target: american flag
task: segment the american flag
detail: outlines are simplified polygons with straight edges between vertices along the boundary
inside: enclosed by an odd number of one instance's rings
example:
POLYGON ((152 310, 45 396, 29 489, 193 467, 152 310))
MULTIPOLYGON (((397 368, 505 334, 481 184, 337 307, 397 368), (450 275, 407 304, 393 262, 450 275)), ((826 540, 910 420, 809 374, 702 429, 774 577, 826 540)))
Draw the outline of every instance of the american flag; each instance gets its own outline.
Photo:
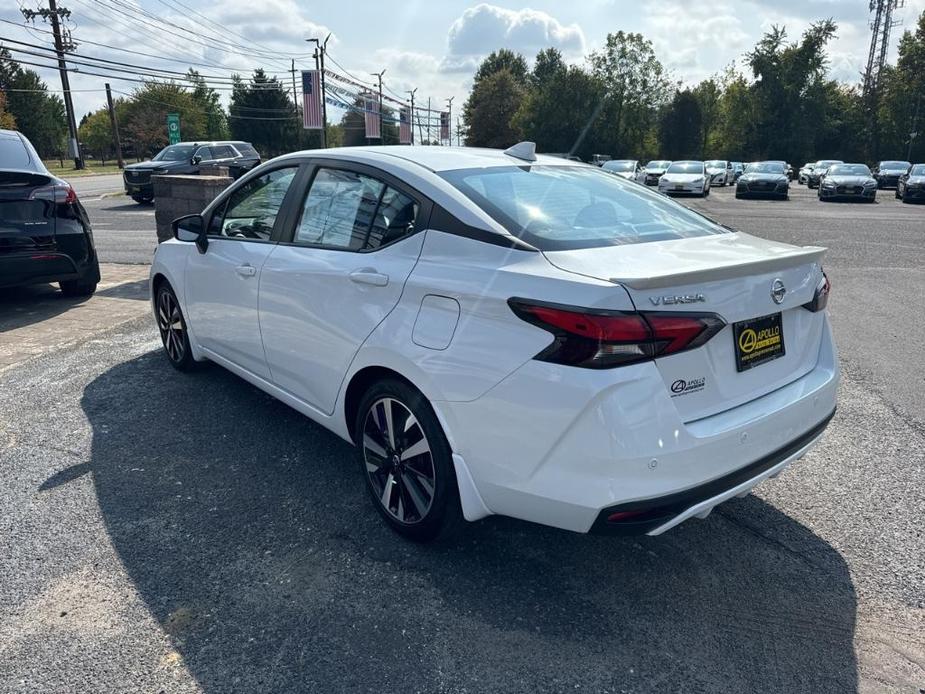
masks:
POLYGON ((451 140, 450 129, 450 117, 448 112, 440 112, 440 136, 441 140, 451 140))
POLYGON ((411 144, 412 139, 411 120, 411 114, 410 107, 402 107, 400 111, 399 140, 400 144, 411 144))
POLYGON ((320 85, 320 70, 303 70, 302 76, 303 118, 303 129, 323 129, 322 97, 320 85))
POLYGON ((366 94, 364 97, 365 113, 365 137, 373 139, 377 139, 381 138, 380 128, 379 109, 378 98, 372 94, 366 94))

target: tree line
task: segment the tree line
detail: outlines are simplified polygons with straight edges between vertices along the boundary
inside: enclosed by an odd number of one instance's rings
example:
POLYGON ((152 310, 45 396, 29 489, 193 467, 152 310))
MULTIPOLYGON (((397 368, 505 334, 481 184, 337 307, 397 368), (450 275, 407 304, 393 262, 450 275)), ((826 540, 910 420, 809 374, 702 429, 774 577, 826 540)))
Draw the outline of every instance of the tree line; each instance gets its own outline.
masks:
POLYGON ((522 140, 536 141, 539 152, 573 154, 587 161, 595 152, 621 158, 710 158, 740 160, 781 159, 796 163, 824 158, 874 162, 881 158, 925 160, 925 138, 911 135, 925 123, 925 13, 921 14, 914 31, 906 31, 900 40, 897 63, 884 69, 875 100, 865 99, 859 86, 832 80, 824 48, 836 35, 837 26, 831 19, 813 23, 797 41, 790 41, 784 28, 772 27, 745 57, 743 70, 731 67, 690 87, 673 80, 657 56, 652 43, 637 33, 609 33, 603 47, 587 56, 583 65, 567 65, 558 49, 540 50, 531 70, 525 57, 505 48, 491 53, 477 69, 471 93, 462 110, 468 146, 505 147, 522 140))

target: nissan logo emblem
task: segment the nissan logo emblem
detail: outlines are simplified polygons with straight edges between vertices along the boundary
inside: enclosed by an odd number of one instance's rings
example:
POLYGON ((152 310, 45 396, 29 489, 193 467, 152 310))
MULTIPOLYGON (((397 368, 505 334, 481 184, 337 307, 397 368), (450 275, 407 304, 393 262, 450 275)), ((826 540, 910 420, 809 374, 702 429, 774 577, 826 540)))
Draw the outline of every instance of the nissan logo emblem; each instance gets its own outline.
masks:
POLYGON ((772 284, 771 292, 770 292, 772 300, 777 304, 781 304, 783 301, 786 294, 786 288, 782 280, 778 278, 772 284))

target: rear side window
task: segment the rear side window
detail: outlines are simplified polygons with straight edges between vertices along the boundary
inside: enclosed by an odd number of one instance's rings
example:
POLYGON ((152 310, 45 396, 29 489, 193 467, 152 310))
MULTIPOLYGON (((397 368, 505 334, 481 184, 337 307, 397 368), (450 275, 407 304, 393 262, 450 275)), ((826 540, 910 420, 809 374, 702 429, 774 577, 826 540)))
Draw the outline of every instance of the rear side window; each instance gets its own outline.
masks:
POLYGON ((35 170, 35 164, 31 159, 29 152, 18 136, 0 135, 0 167, 5 168, 11 168, 35 170))
POLYGON ((726 229, 674 202, 637 184, 592 167, 539 165, 468 169, 444 172, 442 176, 482 208, 513 235, 542 250, 565 250, 641 243, 728 233, 726 229))
POLYGON ((236 156, 236 152, 229 145, 218 145, 211 148, 212 158, 219 159, 232 158, 236 156))
POLYGON ((253 146, 248 143, 235 143, 235 146, 240 153, 245 157, 252 158, 259 158, 259 154, 253 146))

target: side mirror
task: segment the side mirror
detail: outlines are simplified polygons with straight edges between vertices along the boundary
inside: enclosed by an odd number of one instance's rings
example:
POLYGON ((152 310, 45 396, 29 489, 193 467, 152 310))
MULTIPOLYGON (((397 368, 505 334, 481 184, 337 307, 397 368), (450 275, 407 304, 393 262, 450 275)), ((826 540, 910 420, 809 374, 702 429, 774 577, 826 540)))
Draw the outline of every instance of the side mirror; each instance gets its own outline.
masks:
POLYGON ((196 155, 191 158, 190 163, 193 165, 198 165, 202 160, 202 159, 201 155, 196 155))
POLYGON ((173 237, 179 241, 195 243, 200 253, 204 254, 208 247, 208 242, 203 217, 197 214, 184 216, 173 221, 172 225, 173 237))

